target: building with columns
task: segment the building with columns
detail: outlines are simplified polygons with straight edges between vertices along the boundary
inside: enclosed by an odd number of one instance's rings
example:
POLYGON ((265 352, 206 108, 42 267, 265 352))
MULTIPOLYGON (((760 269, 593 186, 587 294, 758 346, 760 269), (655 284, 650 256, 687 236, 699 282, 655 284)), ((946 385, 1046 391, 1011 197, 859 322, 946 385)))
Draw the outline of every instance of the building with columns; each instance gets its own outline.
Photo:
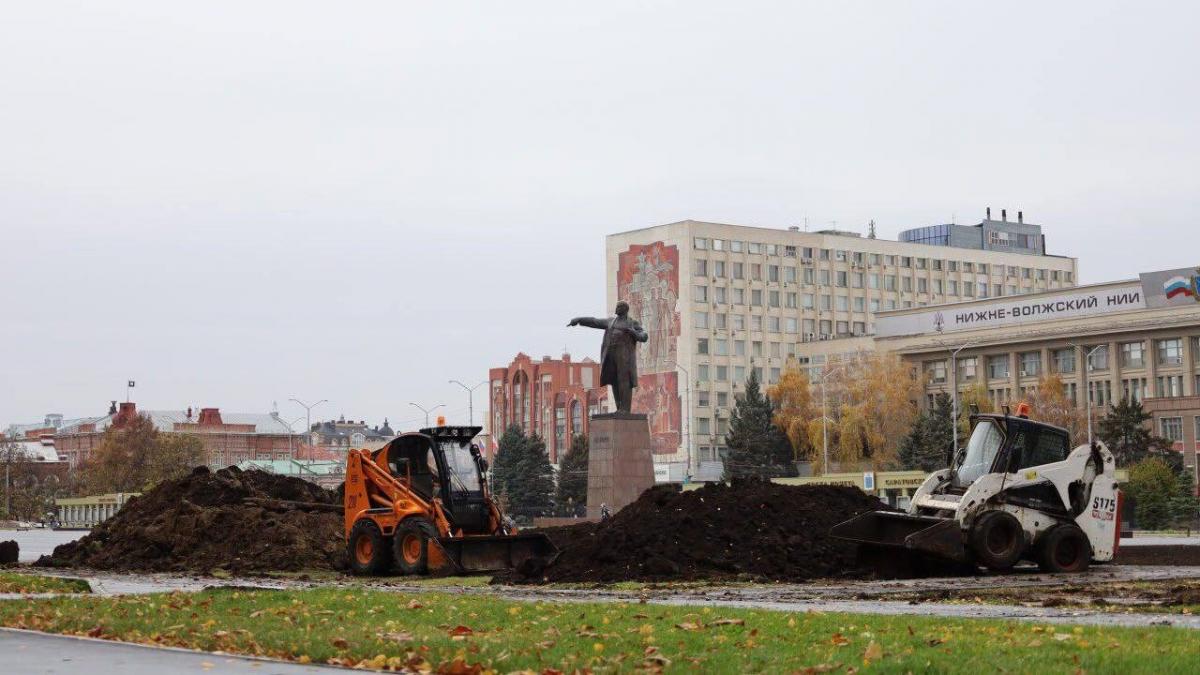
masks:
POLYGON ((925 374, 927 401, 956 385, 960 391, 983 384, 995 404, 1020 401, 1050 372, 1060 375, 1069 394, 1082 409, 1091 401, 1094 420, 1104 415, 1109 405, 1124 398, 1139 400, 1153 417, 1153 432, 1171 440, 1193 472, 1200 471, 1200 274, 1200 269, 1187 268, 1140 274, 1139 278, 1042 292, 1016 298, 996 298, 884 312, 878 315, 873 343, 862 347, 896 352, 925 374))
POLYGON ((56 499, 58 529, 88 529, 94 527, 119 511, 131 497, 136 497, 140 493, 111 493, 107 494, 75 498, 68 498, 56 499))

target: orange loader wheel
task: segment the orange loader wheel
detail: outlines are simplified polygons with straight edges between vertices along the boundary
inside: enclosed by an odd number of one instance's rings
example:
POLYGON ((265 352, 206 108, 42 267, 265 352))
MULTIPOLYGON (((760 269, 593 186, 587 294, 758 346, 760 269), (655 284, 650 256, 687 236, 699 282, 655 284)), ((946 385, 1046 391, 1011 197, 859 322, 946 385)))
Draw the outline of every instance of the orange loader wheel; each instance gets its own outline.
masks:
POLYGON ((391 562, 391 553, 388 543, 376 524, 372 520, 364 519, 356 522, 351 531, 347 541, 349 562, 352 573, 356 575, 380 575, 387 572, 391 562))
POLYGON ((415 575, 423 575, 429 572, 429 556, 430 538, 436 538, 436 530, 428 520, 419 516, 413 516, 402 521, 395 531, 394 540, 394 555, 398 569, 404 574, 415 575))

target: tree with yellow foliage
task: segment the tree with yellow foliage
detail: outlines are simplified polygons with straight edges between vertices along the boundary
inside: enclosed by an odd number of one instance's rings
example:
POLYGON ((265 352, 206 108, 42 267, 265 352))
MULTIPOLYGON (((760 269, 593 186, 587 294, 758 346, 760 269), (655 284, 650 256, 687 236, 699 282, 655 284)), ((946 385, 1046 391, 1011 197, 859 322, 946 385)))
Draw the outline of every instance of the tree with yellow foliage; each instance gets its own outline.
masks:
MULTIPOLYGON (((894 353, 861 353, 844 362, 840 371, 828 377, 829 399, 838 401, 836 406, 831 403, 830 448, 842 462, 868 461, 879 469, 897 464, 899 449, 918 415, 917 401, 923 392, 922 381, 915 371, 894 353)), ((813 426, 819 432, 821 422, 818 418, 813 426)))
POLYGON ((988 413, 995 412, 996 408, 988 393, 986 385, 980 381, 973 385, 960 391, 958 398, 958 410, 959 438, 960 446, 965 444, 971 433, 970 422, 970 416, 973 406, 981 413, 988 413))
POLYGON ((811 385, 806 369, 800 367, 795 358, 789 358, 778 382, 768 388, 768 396, 775 406, 772 422, 787 436, 793 451, 793 460, 811 459, 820 442, 820 435, 814 438, 810 434, 809 426, 814 418, 819 419, 819 410, 814 411, 813 394, 811 385))
POLYGON ((1086 443, 1086 415, 1068 395, 1064 382, 1059 374, 1052 373, 1039 378, 1036 390, 1026 396, 1026 400, 1030 406, 1030 418, 1039 421, 1062 427, 1068 430, 1072 444, 1086 443))

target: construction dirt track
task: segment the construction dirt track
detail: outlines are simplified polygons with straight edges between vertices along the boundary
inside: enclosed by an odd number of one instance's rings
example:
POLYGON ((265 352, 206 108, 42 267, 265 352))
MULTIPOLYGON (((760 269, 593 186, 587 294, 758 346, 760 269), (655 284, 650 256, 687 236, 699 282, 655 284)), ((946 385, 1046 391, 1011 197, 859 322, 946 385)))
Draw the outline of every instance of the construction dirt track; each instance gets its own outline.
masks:
MULTIPOLYGON (((561 552, 552 565, 536 564, 498 575, 495 581, 535 585, 550 582, 612 583, 626 581, 732 581, 798 582, 816 579, 856 579, 893 576, 857 566, 855 545, 829 537, 829 528, 860 513, 887 507, 856 488, 828 486, 787 486, 752 480, 731 485, 715 484, 683 493, 668 485, 652 488, 605 523, 588 523, 545 530, 561 552)), ((202 467, 186 477, 164 483, 137 498, 82 539, 59 547, 36 565, 119 571, 257 574, 280 572, 345 570, 346 562, 340 495, 303 480, 230 467, 213 473, 202 467)), ((1115 562, 1132 565, 1200 565, 1200 546, 1140 546, 1123 548, 1115 562)))

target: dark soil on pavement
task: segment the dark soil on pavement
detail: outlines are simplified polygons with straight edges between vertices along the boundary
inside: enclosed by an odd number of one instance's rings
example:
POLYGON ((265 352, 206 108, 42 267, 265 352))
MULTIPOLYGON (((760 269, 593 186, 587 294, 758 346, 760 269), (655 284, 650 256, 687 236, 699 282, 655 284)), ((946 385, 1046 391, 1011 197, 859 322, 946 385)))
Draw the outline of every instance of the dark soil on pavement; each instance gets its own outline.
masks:
POLYGON ((1200 545, 1138 545, 1120 547, 1113 562, 1117 564, 1154 566, 1154 565, 1189 566, 1200 566, 1200 545))
POLYGON ((59 567, 88 567, 108 570, 209 572, 218 568, 234 573, 319 569, 343 569, 346 565, 342 515, 334 509, 320 507, 341 504, 337 494, 301 479, 230 467, 214 472, 202 467, 183 478, 162 483, 141 496, 130 500, 120 511, 79 540, 57 547, 51 555, 40 558, 35 565, 59 567), (280 504, 281 499, 308 505, 280 504))
POLYGON ((794 581, 822 577, 859 577, 867 575, 855 565, 856 546, 828 536, 831 527, 860 513, 888 508, 878 500, 853 487, 825 486, 787 486, 752 480, 729 485, 712 484, 693 491, 679 492, 671 486, 653 487, 604 523, 589 523, 543 530, 561 551, 557 560, 545 568, 527 566, 500 580, 522 582, 593 582, 743 579, 794 581))

